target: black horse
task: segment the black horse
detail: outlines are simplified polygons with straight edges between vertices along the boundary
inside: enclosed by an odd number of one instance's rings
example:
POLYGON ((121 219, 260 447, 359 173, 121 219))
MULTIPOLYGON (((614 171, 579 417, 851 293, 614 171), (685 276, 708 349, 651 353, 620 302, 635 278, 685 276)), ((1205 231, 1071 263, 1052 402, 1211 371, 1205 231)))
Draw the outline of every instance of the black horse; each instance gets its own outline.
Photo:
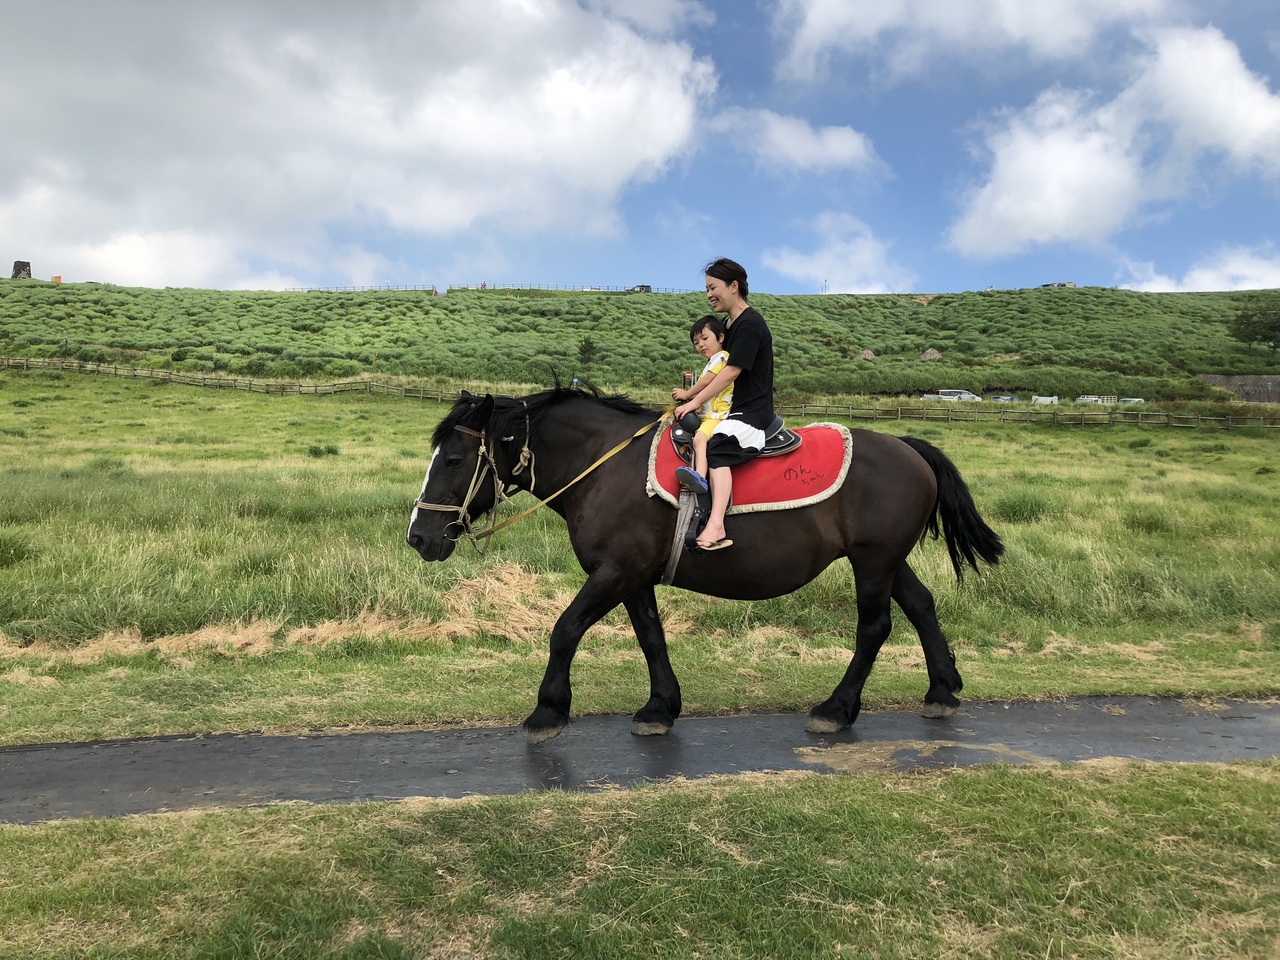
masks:
MULTIPOLYGON (((620 603, 626 608, 649 667, 650 700, 634 715, 633 732, 640 735, 666 734, 681 712, 681 691, 671 665, 654 591, 668 561, 677 515, 672 506, 645 493, 649 436, 626 443, 659 417, 657 413, 626 398, 560 387, 523 398, 463 395, 434 431, 432 459, 407 532, 407 542, 427 561, 446 560, 473 522, 518 488, 528 491, 565 519, 572 547, 588 579, 551 631, 549 660, 534 712, 523 722, 531 743, 558 736, 570 719, 570 666, 583 633, 620 603), (584 477, 580 474, 621 442, 621 450, 584 477)), ((891 628, 890 600, 896 601, 920 636, 929 678, 924 714, 937 717, 953 713, 963 683, 937 619, 933 597, 906 561, 924 535, 943 533, 958 580, 966 563, 977 570, 979 559, 994 565, 1004 550, 999 537, 983 522, 957 469, 943 453, 924 441, 854 430, 852 462, 840 490, 822 502, 794 510, 729 516, 731 548, 708 554, 690 553, 681 558, 672 585, 723 598, 750 600, 777 597, 801 588, 839 557, 847 557, 853 569, 857 609, 855 649, 848 670, 830 697, 812 708, 807 730, 830 733, 852 725, 860 712, 862 687, 891 628)))

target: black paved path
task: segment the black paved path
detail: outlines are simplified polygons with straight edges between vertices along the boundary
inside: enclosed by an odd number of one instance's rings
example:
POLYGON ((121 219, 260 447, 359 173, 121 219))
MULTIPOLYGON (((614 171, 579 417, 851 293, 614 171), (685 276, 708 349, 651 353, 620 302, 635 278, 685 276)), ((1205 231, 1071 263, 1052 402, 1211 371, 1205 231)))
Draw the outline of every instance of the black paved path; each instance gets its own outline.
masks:
POLYGON ((326 802, 497 794, 552 788, 583 790, 671 778, 781 770, 852 771, 939 768, 994 762, 1022 764, 1116 758, 1198 762, 1280 757, 1280 701, 1254 702, 1227 700, 1208 705, 1167 699, 1107 697, 1033 703, 969 702, 947 720, 927 720, 907 712, 864 712, 852 730, 836 735, 807 735, 802 715, 786 714, 682 718, 668 737, 632 737, 629 716, 579 718, 557 739, 531 748, 518 728, 390 732, 292 736, 216 735, 0 748, 0 822, 25 823, 64 818, 105 817, 169 810, 250 805, 287 800, 326 802))

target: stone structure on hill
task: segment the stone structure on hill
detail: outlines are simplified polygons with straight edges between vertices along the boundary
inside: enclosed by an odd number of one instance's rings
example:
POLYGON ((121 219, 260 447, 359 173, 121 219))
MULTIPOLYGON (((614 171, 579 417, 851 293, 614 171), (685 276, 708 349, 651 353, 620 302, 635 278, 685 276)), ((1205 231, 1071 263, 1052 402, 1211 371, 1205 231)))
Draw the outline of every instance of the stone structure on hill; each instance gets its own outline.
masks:
POLYGON ((860 359, 867 360, 871 360, 875 359, 875 353, 869 349, 864 349, 860 354, 860 359))
POLYGON ((32 279, 30 262, 17 260, 19 261, 14 261, 11 277, 11 279, 32 279))
POLYGON ((942 353, 934 348, 929 348, 920 357, 921 360, 933 360, 942 358, 942 353))
POLYGON ((1222 375, 1202 374, 1197 377, 1217 387, 1235 392, 1243 401, 1265 403, 1280 402, 1280 371, 1273 375, 1222 375))

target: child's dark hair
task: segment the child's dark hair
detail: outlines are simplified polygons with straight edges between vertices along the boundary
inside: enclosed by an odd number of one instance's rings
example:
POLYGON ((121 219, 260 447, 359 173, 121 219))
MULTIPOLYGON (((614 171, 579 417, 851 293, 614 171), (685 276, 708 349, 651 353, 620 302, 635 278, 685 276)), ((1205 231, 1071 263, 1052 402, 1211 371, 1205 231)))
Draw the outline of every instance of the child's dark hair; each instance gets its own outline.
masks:
POLYGON ((702 317, 695 321, 690 330, 690 340, 694 342, 703 329, 709 328, 714 336, 718 339, 724 338, 725 332, 724 321, 716 315, 710 314, 702 317))

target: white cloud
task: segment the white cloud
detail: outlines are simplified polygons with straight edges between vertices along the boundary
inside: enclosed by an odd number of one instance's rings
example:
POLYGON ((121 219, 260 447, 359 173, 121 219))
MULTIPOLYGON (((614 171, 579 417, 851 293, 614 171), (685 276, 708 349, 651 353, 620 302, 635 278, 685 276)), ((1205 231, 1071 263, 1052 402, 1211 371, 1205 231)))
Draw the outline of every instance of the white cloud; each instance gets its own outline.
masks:
POLYGON ((712 235, 715 231, 715 220, 709 213, 695 210, 677 202, 665 210, 659 211, 654 218, 655 223, 667 234, 683 238, 704 233, 712 235))
MULTIPOLYGON (((476 0, 464 6, 443 0, 365 3, 356 18, 340 3, 234 1, 218 5, 73 5, 10 22, 0 73, 0 94, 9 112, 0 153, 0 241, 72 279, 231 285, 276 271, 285 280, 332 261, 352 226, 440 237, 479 223, 497 235, 564 227, 597 235, 618 229, 616 203, 628 188, 654 179, 689 148, 701 107, 715 89, 714 69, 687 45, 639 33, 618 19, 580 7, 574 0, 476 0)), ((662 3, 651 26, 698 21, 699 4, 662 3)), ((636 3, 600 4, 638 18, 636 3)))
POLYGON ((816 218, 813 227, 822 245, 813 252, 803 253, 788 247, 764 252, 762 259, 765 266, 796 281, 812 284, 815 289, 825 288, 828 292, 867 293, 901 292, 911 289, 916 279, 912 272, 890 260, 888 243, 875 237, 870 227, 855 217, 844 213, 826 212, 816 218))
POLYGON ((1092 108, 1084 95, 1056 89, 1044 93, 1028 110, 1007 117, 1007 126, 990 134, 986 142, 993 158, 987 181, 966 198, 965 210, 949 231, 950 246, 969 256, 995 257, 1015 254, 1032 245, 1064 241, 1089 244, 1101 243, 1133 215, 1141 200, 1142 168, 1132 148, 1133 132, 1126 120, 1111 110, 1092 108))
POLYGON ((628 22, 641 29, 660 35, 669 35, 686 26, 711 27, 715 22, 715 15, 701 3, 694 0, 587 0, 587 6, 628 22))
POLYGON ((1235 46, 1214 28, 1157 30, 1148 34, 1149 52, 1136 64, 1133 82, 1109 102, 1099 103, 1087 93, 1055 89, 1045 92, 1026 110, 1005 112, 986 136, 985 146, 992 160, 984 182, 964 196, 964 209, 949 231, 950 246, 966 255, 985 257, 1010 256, 1036 245, 1060 242, 1087 246, 1104 244, 1118 231, 1153 213, 1153 205, 1184 198, 1201 176, 1254 173, 1280 179, 1280 97, 1269 90, 1264 79, 1248 71, 1235 46))
POLYGON ((1120 98, 1123 108, 1166 125, 1174 138, 1176 149, 1190 155, 1209 150, 1226 156, 1233 165, 1280 177, 1280 97, 1270 91, 1265 78, 1250 72, 1235 44, 1214 27, 1199 29, 1166 29, 1151 32, 1152 52, 1142 65, 1140 77, 1120 98))
POLYGON ((1258 247, 1233 246, 1224 249, 1213 256, 1192 266, 1181 280, 1158 273, 1153 262, 1128 262, 1123 265, 1128 278, 1119 285, 1129 289, 1152 292, 1197 292, 1272 289, 1280 288, 1280 256, 1270 246, 1258 247))
POLYGON ((1150 22, 1174 8, 1177 0, 927 0, 779 0, 774 29, 788 41, 788 50, 778 67, 779 74, 788 79, 813 80, 833 54, 865 55, 885 64, 890 73, 899 76, 920 73, 941 60, 956 58, 988 58, 993 52, 1020 49, 1035 59, 1058 60, 1078 57, 1089 50, 1098 34, 1108 27, 1150 22))
POLYGON ((866 136, 847 126, 832 126, 815 128, 803 119, 779 114, 765 109, 747 109, 735 107, 722 112, 711 119, 709 127, 713 132, 732 133, 732 145, 755 155, 762 166, 773 170, 817 172, 845 169, 865 170, 881 164, 870 141, 866 136))

